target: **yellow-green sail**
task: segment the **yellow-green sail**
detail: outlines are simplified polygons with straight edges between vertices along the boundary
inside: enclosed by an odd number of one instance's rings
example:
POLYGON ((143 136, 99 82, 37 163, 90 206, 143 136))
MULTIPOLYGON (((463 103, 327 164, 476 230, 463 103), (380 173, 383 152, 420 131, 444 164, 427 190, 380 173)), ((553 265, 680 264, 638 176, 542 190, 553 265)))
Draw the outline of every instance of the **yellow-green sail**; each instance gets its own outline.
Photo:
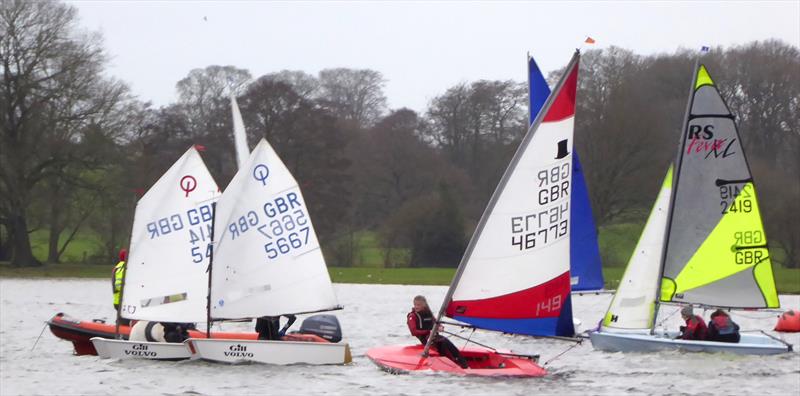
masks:
POLYGON ((684 130, 683 141, 679 155, 675 190, 661 290, 661 300, 693 303, 717 306, 747 308, 775 307, 779 306, 766 238, 753 182, 733 118, 705 67, 701 65, 697 72, 687 125, 684 130))

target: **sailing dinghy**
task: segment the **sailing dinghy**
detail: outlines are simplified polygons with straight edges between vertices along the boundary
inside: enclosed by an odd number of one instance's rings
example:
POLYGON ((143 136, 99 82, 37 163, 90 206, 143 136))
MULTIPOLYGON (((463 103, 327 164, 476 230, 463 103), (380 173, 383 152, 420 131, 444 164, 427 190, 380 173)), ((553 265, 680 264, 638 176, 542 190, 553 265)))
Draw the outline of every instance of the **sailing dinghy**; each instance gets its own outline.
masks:
MULTIPOLYGON (((575 102, 580 54, 576 51, 564 74, 548 98, 520 144, 481 218, 452 281, 437 318, 437 324, 444 315, 476 328, 514 334, 541 336, 573 336, 570 285, 570 201, 572 178, 572 148, 575 102)), ((538 357, 480 347, 471 347, 460 350, 470 368, 463 369, 427 345, 378 347, 367 351, 367 355, 376 365, 389 372, 440 371, 461 375, 539 377, 547 372, 537 364, 538 357)), ((436 325, 429 338, 436 337, 436 325)))
MULTIPOLYGON (((596 293, 605 292, 603 275, 596 228, 591 207, 588 190, 585 180, 583 170, 577 151, 573 149, 572 156, 572 186, 570 206, 570 262, 571 288, 573 292, 584 293, 596 293)), ((528 55, 529 123, 532 125, 550 93, 549 87, 534 58, 528 55)))
MULTIPOLYGON (((216 321, 259 318, 257 317, 313 313, 340 309, 306 205, 297 182, 267 141, 262 139, 236 174, 216 204, 214 227, 214 248, 211 265, 209 318, 216 321)), ((227 363, 254 362, 274 364, 343 364, 352 361, 349 345, 319 334, 290 334, 282 341, 250 340, 192 339, 186 340, 195 358, 227 363)), ((333 321, 332 326, 337 327, 339 321, 333 321)))
POLYGON ((740 343, 731 343, 675 339, 679 333, 655 329, 659 303, 697 304, 701 306, 742 309, 775 308, 780 307, 754 184, 733 117, 704 66, 696 67, 683 127, 683 133, 674 171, 670 168, 626 271, 599 329, 590 333, 591 343, 598 350, 644 352, 679 349, 688 351, 723 352, 742 354, 776 354, 791 351, 793 346, 765 333, 742 333, 740 343))
MULTIPOLYGON (((214 203, 219 195, 219 189, 196 149, 192 146, 147 192, 138 202, 135 212, 130 247, 130 257, 127 263, 120 308, 120 316, 127 319, 160 322, 194 323, 206 320, 207 275, 206 271, 210 254, 213 208, 214 203)), ((174 343, 124 340, 94 337, 90 340, 101 358, 141 358, 163 360, 188 359, 191 355, 185 343, 174 343)))

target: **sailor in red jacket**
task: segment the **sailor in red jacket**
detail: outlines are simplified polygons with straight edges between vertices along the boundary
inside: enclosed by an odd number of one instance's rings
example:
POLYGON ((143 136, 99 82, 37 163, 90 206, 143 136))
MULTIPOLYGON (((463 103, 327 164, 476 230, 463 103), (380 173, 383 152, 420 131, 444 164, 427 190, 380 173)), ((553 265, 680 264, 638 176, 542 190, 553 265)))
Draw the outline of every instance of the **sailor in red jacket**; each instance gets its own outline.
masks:
POLYGON ((708 340, 712 341, 737 343, 740 341, 739 325, 734 322, 726 312, 720 309, 718 309, 710 315, 711 319, 708 324, 708 340))
POLYGON ((707 327, 702 317, 694 314, 691 304, 681 309, 681 314, 686 323, 686 326, 681 326, 682 333, 680 338, 687 340, 706 340, 707 327))
MULTIPOLYGON (((412 335, 418 338, 423 345, 426 344, 436 320, 433 315, 424 296, 418 295, 413 300, 413 307, 407 316, 407 325, 412 335)), ((461 355, 457 348, 446 338, 437 334, 431 345, 440 353, 445 356, 463 368, 468 368, 467 362, 461 355)), ((443 326, 439 325, 439 331, 443 330, 443 326)))

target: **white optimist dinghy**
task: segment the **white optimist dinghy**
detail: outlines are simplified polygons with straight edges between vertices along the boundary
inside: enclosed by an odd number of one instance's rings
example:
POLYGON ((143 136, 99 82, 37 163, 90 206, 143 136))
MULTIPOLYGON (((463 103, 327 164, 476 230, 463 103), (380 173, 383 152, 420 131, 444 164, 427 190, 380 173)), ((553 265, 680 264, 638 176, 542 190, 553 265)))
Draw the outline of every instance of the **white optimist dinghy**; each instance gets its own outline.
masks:
POLYGON ((677 349, 689 351, 722 352, 763 355, 790 352, 793 346, 765 333, 742 333, 739 343, 674 339, 680 334, 654 328, 660 302, 690 304, 711 307, 750 309, 779 307, 768 247, 753 181, 733 117, 703 65, 696 70, 686 114, 674 178, 671 166, 620 284, 599 329, 590 333, 591 342, 596 349, 607 351, 646 352, 677 349))
MULTIPOLYGON (((216 206, 214 225, 214 248, 211 267, 209 321, 215 321, 310 313, 340 309, 308 211, 297 182, 266 140, 262 139, 226 189, 216 206)), ((276 364, 345 364, 352 360, 348 344, 338 342, 342 336, 337 321, 333 315, 318 315, 307 318, 300 330, 306 334, 288 334, 283 341, 229 340, 192 338, 187 341, 194 358, 230 363, 253 362, 276 364), (319 331, 303 331, 309 321, 323 324, 314 327, 319 331), (305 342, 290 341, 299 339, 305 342)))
MULTIPOLYGON (((193 323, 206 321, 207 279, 206 269, 209 261, 214 202, 220 194, 217 186, 196 149, 192 147, 172 166, 138 202, 134 216, 129 259, 126 265, 119 316, 128 319, 158 322, 193 323)), ((176 343, 118 340, 95 337, 90 339, 101 358, 138 358, 162 360, 177 360, 190 358, 191 354, 185 343, 176 343)))

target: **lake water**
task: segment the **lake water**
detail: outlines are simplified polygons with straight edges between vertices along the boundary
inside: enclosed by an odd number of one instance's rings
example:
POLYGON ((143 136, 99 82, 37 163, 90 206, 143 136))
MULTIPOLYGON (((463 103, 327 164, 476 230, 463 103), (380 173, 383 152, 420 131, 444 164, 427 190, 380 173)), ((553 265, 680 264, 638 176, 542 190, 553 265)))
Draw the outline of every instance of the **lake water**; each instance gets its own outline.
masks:
MULTIPOLYGON (((345 309, 336 313, 342 324, 345 337, 353 349, 354 362, 347 366, 274 366, 253 364, 232 366, 196 361, 171 362, 102 360, 95 356, 73 356, 71 343, 58 339, 46 329, 33 352, 32 347, 46 320, 59 311, 84 320, 96 318, 109 320, 114 317, 109 281, 68 279, 54 280, 0 279, 0 395, 35 394, 159 394, 163 395, 270 394, 354 395, 393 394, 419 395, 484 394, 501 395, 574 394, 739 394, 797 395, 800 388, 800 354, 796 352, 775 356, 740 356, 721 354, 667 352, 647 354, 606 353, 593 350, 588 340, 548 364, 549 377, 535 379, 498 379, 459 377, 438 373, 391 375, 379 370, 364 354, 372 346, 416 343, 406 330, 405 315, 410 309, 412 296, 425 294, 433 308, 438 309, 447 287, 430 286, 368 285, 335 284, 336 292, 345 309)), ((492 346, 541 356, 542 364, 574 345, 569 342, 482 332, 475 332, 473 339, 492 346)), ((611 295, 574 296, 575 316, 590 327, 599 321, 610 301, 611 295)), ((744 330, 772 330, 778 314, 761 312, 734 312, 733 317, 744 330)), ((781 296, 782 307, 800 309, 800 296, 781 296)), ((243 323, 222 324, 223 330, 251 330, 253 326, 243 323)), ((800 334, 773 333, 799 347, 800 334)), ((671 315, 664 323, 675 330, 680 324, 679 315, 671 315)), ((669 306, 663 310, 667 316, 677 308, 669 306)), ((471 331, 448 328, 467 336, 471 331)), ((464 342, 451 338, 458 347, 464 342)))

